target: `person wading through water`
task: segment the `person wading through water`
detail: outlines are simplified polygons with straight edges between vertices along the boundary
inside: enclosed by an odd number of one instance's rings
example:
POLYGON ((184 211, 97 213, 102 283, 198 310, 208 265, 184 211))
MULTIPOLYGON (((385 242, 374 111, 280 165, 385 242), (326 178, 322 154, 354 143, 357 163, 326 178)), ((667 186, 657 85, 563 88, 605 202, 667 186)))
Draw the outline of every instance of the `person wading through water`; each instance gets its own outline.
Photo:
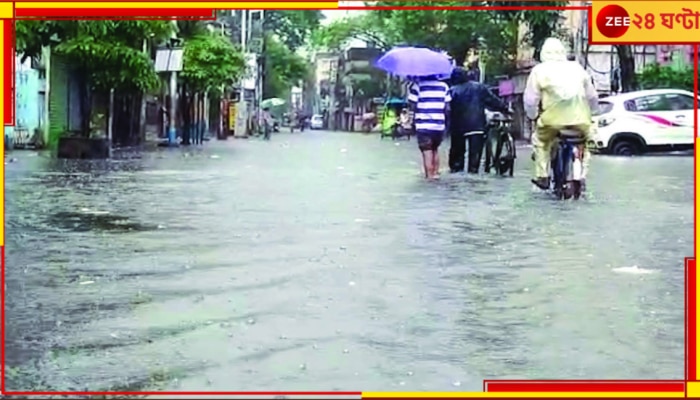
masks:
POLYGON ((449 117, 450 135, 451 139, 449 157, 449 165, 451 173, 463 172, 465 167, 466 142, 469 141, 468 173, 476 174, 478 171, 484 144, 487 125, 485 110, 497 111, 506 114, 510 113, 506 104, 489 90, 487 86, 479 82, 477 72, 465 70, 464 68, 456 68, 453 72, 451 80, 453 86, 450 90, 452 98, 449 117))
POLYGON ((436 76, 420 77, 410 85, 408 99, 409 107, 413 112, 414 117, 413 122, 419 149, 421 152, 426 179, 437 179, 439 175, 439 148, 446 130, 447 116, 449 112, 449 105, 451 100, 449 87, 445 82, 438 80, 436 76))

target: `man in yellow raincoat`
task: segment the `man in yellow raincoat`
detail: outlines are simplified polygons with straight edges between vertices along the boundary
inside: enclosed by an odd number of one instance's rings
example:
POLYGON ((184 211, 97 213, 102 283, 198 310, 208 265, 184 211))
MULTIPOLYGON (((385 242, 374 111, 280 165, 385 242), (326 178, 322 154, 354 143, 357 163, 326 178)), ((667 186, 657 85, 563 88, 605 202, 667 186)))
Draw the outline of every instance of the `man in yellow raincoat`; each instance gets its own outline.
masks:
MULTIPOLYGON (((591 135, 592 113, 598 107, 598 96, 590 76, 579 63, 567 59, 567 50, 562 42, 555 38, 547 38, 543 45, 540 54, 541 63, 533 68, 528 78, 523 96, 524 108, 528 118, 536 121, 535 131, 532 137, 535 159, 535 175, 532 181, 535 185, 544 190, 549 189, 549 176, 552 147, 560 130, 565 128, 579 131, 588 144, 591 135)), ((583 178, 585 179, 590 161, 590 151, 586 149, 583 155, 583 178)))

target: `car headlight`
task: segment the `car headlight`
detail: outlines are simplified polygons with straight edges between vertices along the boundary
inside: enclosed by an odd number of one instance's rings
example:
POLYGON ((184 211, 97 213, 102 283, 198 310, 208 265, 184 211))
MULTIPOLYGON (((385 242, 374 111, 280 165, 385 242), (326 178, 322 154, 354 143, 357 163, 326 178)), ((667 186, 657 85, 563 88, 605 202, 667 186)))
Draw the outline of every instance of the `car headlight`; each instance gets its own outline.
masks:
POLYGON ((608 126, 614 122, 615 120, 615 118, 611 117, 600 117, 598 121, 598 127, 603 127, 608 126))

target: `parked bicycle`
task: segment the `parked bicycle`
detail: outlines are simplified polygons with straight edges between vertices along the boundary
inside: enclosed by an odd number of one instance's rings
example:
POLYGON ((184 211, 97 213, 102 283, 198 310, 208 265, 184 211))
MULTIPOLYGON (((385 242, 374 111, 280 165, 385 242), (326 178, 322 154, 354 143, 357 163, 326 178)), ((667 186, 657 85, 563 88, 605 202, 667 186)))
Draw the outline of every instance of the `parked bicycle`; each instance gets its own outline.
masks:
POLYGON ((488 128, 486 133, 485 148, 485 172, 490 174, 491 168, 495 169, 496 173, 503 176, 507 174, 512 177, 514 172, 514 167, 516 156, 516 150, 514 138, 511 133, 512 118, 498 113, 494 117, 490 119, 488 128))

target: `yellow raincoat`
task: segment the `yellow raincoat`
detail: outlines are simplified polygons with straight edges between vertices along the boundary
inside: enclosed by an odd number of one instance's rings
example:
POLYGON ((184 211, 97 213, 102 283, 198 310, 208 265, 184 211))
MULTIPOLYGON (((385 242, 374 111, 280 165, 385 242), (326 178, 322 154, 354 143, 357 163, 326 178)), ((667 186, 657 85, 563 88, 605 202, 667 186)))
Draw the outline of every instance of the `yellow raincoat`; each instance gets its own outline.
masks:
MULTIPOLYGON (((592 110, 597 109, 598 97, 590 76, 581 65, 574 61, 567 61, 567 50, 562 42, 555 38, 548 38, 543 44, 540 54, 541 63, 533 68, 528 78, 523 96, 524 108, 527 115, 531 120, 537 118, 536 128, 532 138, 532 142, 535 154, 535 178, 545 178, 549 176, 552 147, 559 131, 564 128, 579 130, 588 143, 591 134, 592 110)), ((583 156, 583 176, 585 179, 590 159, 590 152, 586 149, 583 156)))

